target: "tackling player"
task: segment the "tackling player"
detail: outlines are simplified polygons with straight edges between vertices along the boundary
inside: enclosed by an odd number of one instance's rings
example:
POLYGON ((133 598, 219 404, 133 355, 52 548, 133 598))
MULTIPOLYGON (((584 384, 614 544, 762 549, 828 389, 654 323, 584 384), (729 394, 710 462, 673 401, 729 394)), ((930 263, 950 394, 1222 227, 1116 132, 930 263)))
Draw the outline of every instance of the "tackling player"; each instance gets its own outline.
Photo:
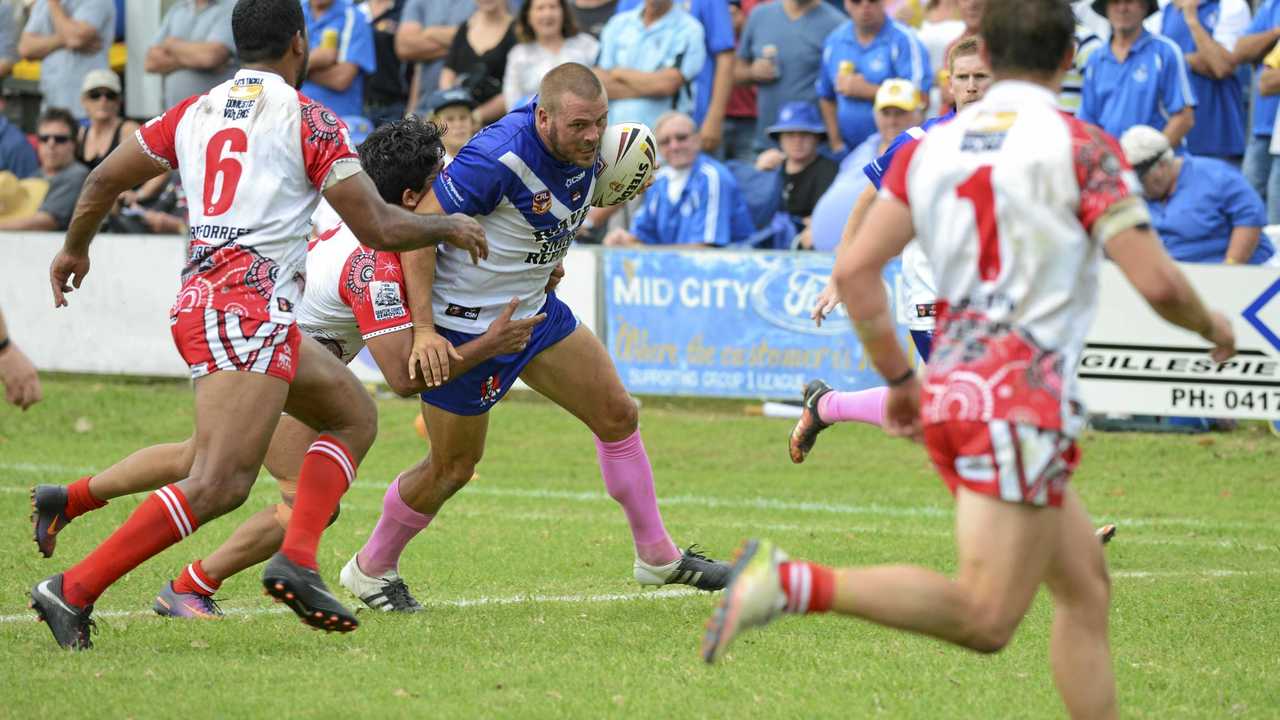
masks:
MULTIPOLYGON (((348 365, 366 345, 391 389, 401 396, 416 395, 434 384, 425 375, 410 377, 408 359, 412 342, 412 319, 404 302, 406 295, 399 254, 373 250, 360 243, 349 228, 324 205, 314 215, 333 224, 315 229, 306 262, 308 283, 296 317, 302 333, 318 341, 348 365)), ((281 485, 283 501, 252 516, 220 547, 204 559, 194 561, 160 591, 153 607, 158 614, 177 617, 209 617, 221 614, 211 598, 225 579, 268 558, 280 545, 289 518, 300 464, 317 433, 293 418, 284 415, 275 429, 264 464, 281 485)), ((32 490, 34 539, 42 555, 51 557, 59 534, 76 517, 105 506, 110 499, 162 487, 188 476, 194 452, 193 440, 141 449, 110 468, 66 486, 42 485, 32 490)), ((444 163, 440 128, 409 117, 377 128, 359 147, 361 162, 385 202, 411 209, 422 199, 444 163)), ((491 357, 519 350, 541 317, 510 321, 515 305, 510 303, 504 315, 467 349, 466 357, 453 364, 457 373, 491 357)), ((402 583, 387 588, 387 602, 396 605, 409 593, 402 583)))
POLYGON ((50 266, 50 283, 58 307, 91 268, 87 249, 118 195, 167 169, 178 169, 190 201, 191 230, 182 288, 170 316, 175 345, 192 370, 195 399, 195 454, 188 477, 158 490, 139 506, 122 526, 80 563, 33 586, 32 606, 63 648, 89 648, 92 604, 116 579, 218 516, 238 507, 249 493, 282 410, 322 433, 307 451, 300 470, 298 496, 283 544, 264 571, 263 586, 313 627, 344 632, 356 628, 358 620, 329 593, 317 570, 316 551, 321 535, 376 433, 376 407, 354 375, 336 358, 297 330, 294 311, 301 299, 308 220, 322 194, 355 232, 378 250, 406 250, 443 242, 454 243, 476 260, 488 253, 482 231, 469 217, 419 216, 384 203, 361 167, 344 125, 327 109, 297 92, 307 66, 308 48, 302 12, 297 0, 239 0, 232 12, 232 29, 242 67, 231 80, 179 103, 123 141, 86 180, 62 248, 50 266))
POLYGON ((1052 595, 1054 610, 1050 657, 1055 683, 1072 718, 1111 718, 1118 713, 1108 637, 1109 579, 1101 547, 1095 540, 1084 505, 1068 483, 1081 455, 1074 439, 1085 421, 1074 373, 1095 310, 1103 251, 1163 318, 1204 337, 1219 363, 1234 354, 1234 335, 1226 316, 1208 311, 1154 234, 1135 178, 1114 138, 1057 110, 1056 93, 1072 59, 1074 18, 1069 4, 1058 0, 991 0, 980 30, 997 81, 984 100, 963 110, 954 121, 905 146, 891 165, 881 194, 850 247, 837 261, 836 284, 865 349, 890 387, 885 428, 892 434, 923 439, 936 468, 956 498, 957 576, 905 565, 836 569, 806 562, 790 562, 770 541, 748 541, 704 637, 703 656, 710 662, 720 657, 740 630, 767 623, 782 613, 836 612, 936 638, 983 653, 999 652, 1008 643, 1043 583, 1052 595), (915 235, 936 271, 940 309, 936 350, 921 384, 899 345, 880 277, 884 267, 915 235))
MULTIPOLYGON (((543 292, 549 275, 561 262, 590 207, 601 137, 607 124, 608 104, 603 86, 588 67, 568 62, 551 70, 543 79, 537 101, 515 110, 474 137, 440 175, 419 211, 461 213, 477 217, 492 244, 489 259, 473 266, 454 251, 414 253, 435 261, 430 310, 413 309, 429 357, 465 348, 499 316, 508 297, 521 300, 515 318, 546 314, 523 351, 484 362, 447 385, 422 394, 422 411, 432 449, 426 459, 399 475, 384 495, 383 512, 367 543, 342 570, 341 583, 368 604, 375 606, 386 585, 397 579, 398 559, 411 539, 429 525, 447 499, 469 482, 485 448, 489 412, 518 378, 584 422, 593 434, 606 489, 623 508, 632 532, 635 552, 633 575, 643 585, 681 583, 712 591, 725 586, 728 566, 676 546, 665 529, 656 501, 652 470, 639 432, 636 404, 623 386, 605 348, 554 293, 543 292), (429 311, 435 330, 420 320, 429 311)), ((410 296, 426 296, 410 285, 410 296)))

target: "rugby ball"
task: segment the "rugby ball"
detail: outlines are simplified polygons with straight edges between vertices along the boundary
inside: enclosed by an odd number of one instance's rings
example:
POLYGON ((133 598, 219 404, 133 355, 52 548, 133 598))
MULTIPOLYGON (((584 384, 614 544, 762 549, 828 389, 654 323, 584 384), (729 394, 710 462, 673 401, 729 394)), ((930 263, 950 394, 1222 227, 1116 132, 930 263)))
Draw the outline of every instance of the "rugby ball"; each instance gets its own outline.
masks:
POLYGON ((609 125, 602 140, 597 165, 597 178, 591 204, 598 207, 607 207, 627 202, 637 195, 647 184, 657 166, 656 141, 652 132, 644 123, 626 122, 609 125))

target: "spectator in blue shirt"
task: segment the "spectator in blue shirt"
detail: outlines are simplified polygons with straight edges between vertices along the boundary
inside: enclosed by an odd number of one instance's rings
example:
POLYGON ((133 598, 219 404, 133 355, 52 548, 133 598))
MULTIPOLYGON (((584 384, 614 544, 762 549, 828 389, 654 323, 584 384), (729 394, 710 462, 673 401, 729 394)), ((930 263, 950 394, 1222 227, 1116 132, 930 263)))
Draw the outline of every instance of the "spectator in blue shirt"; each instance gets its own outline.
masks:
POLYGON ((10 122, 4 114, 5 101, 0 97, 0 171, 10 171, 19 179, 34 177, 41 171, 36 152, 26 136, 19 127, 10 122))
POLYGON ((1246 149, 1243 170, 1253 187, 1266 200, 1268 224, 1280 223, 1280 163, 1274 162, 1270 147, 1277 110, 1280 105, 1280 53, 1274 52, 1280 37, 1280 0, 1266 0, 1257 10, 1243 37, 1237 42, 1233 58, 1237 63, 1253 65, 1254 75, 1252 111, 1252 132, 1246 149))
POLYGON ((642 207, 633 220, 629 231, 619 228, 606 235, 604 245, 615 246, 678 244, 689 246, 719 247, 746 240, 753 232, 750 215, 733 174, 722 164, 700 151, 700 138, 692 118, 684 113, 671 111, 661 116, 653 127, 663 162, 654 183, 645 193, 642 207))
MULTIPOLYGON (((733 84, 735 34, 729 10, 729 3, 724 0, 686 0, 685 8, 703 27, 706 60, 694 83, 695 98, 692 116, 699 129, 703 150, 713 153, 721 143, 726 109, 733 84)), ((618 11, 629 10, 642 4, 643 0, 622 0, 618 5, 618 11)))
POLYGON ((1182 52, 1172 40, 1146 31, 1142 24, 1143 19, 1157 10, 1157 0, 1094 0, 1093 9, 1108 19, 1112 29, 1110 40, 1092 54, 1086 66, 1079 118, 1096 124, 1117 138, 1130 127, 1141 123, 1163 131, 1173 148, 1181 148, 1185 137, 1194 124, 1194 108, 1196 101, 1182 52))
POLYGON ((351 0, 304 0, 302 7, 307 26, 308 39, 311 46, 307 80, 300 89, 304 95, 326 106, 339 116, 363 116, 364 76, 376 71, 376 64, 372 30, 366 19, 354 6, 351 0))
POLYGON ((734 71, 735 82, 739 84, 755 84, 758 88, 758 112, 756 148, 762 150, 773 145, 765 130, 778 116, 782 106, 790 102, 817 103, 816 82, 821 70, 822 52, 827 36, 848 19, 842 13, 821 0, 779 0, 758 5, 750 14, 740 39, 734 71))
POLYGON ((1274 250, 1269 240, 1260 235, 1266 220, 1263 203, 1239 170, 1219 160, 1191 155, 1174 156, 1165 136, 1151 127, 1139 125, 1129 129, 1119 138, 1126 157, 1140 178, 1150 211, 1153 225, 1171 257, 1182 262, 1239 264, 1261 264, 1273 258, 1274 250))
POLYGON ((662 113, 673 109, 691 113, 694 108, 693 81, 702 70, 706 57, 702 26, 688 13, 670 0, 645 0, 643 6, 619 13, 609 20, 602 31, 598 73, 610 99, 610 122, 642 122, 651 128, 662 113))
POLYGON ((927 94, 932 80, 927 53, 923 45, 911 30, 887 17, 881 0, 844 0, 851 19, 832 32, 825 41, 821 69, 815 86, 831 149, 837 155, 860 144, 875 131, 873 103, 881 83, 892 78, 906 79, 927 94))
POLYGON ((1178 44, 1189 68, 1191 85, 1197 100, 1194 125, 1186 137, 1186 149, 1196 155, 1216 157, 1238 165, 1245 148, 1245 112, 1242 84, 1235 75, 1236 64, 1232 55, 1236 43, 1250 22, 1250 12, 1245 0, 1201 0, 1197 2, 1183 2, 1181 8, 1173 4, 1167 5, 1147 22, 1148 29, 1154 25, 1158 32, 1178 44))

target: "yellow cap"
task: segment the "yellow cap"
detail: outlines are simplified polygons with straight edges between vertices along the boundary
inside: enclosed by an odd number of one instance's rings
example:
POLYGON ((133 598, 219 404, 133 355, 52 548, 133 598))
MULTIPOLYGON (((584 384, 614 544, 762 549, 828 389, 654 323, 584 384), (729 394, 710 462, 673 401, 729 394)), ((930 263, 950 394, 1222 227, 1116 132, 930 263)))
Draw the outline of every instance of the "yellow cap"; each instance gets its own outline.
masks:
POLYGON ((884 81, 880 86, 875 96, 874 105, 874 110, 879 110, 886 107, 894 107, 909 111, 919 110, 922 105, 920 94, 915 85, 910 80, 896 78, 884 81))

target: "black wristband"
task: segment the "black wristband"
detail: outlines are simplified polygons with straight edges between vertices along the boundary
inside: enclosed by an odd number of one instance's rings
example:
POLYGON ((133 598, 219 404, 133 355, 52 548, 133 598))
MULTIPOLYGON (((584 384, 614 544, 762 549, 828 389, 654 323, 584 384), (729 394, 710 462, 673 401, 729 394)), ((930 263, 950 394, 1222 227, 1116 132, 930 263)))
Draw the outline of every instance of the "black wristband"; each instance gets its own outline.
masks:
POLYGON ((0 353, 2 353, 10 346, 11 342, 10 338, 7 337, 0 341, 0 353))
POLYGON ((905 384, 914 378, 916 374, 914 369, 909 369, 901 376, 887 381, 887 385, 890 387, 896 387, 905 384))

